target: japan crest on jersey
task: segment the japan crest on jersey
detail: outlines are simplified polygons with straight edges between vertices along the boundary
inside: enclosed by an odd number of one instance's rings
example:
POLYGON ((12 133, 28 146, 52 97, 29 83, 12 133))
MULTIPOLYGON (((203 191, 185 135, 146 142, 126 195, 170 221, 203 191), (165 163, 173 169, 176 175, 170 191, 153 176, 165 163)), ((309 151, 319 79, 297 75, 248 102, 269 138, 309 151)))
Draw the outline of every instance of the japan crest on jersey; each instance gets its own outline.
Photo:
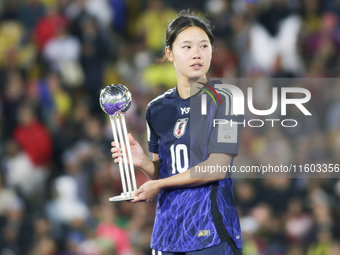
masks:
POLYGON ((188 118, 183 118, 185 119, 178 119, 176 123, 174 128, 174 132, 173 133, 176 138, 180 138, 185 132, 188 121, 188 118))

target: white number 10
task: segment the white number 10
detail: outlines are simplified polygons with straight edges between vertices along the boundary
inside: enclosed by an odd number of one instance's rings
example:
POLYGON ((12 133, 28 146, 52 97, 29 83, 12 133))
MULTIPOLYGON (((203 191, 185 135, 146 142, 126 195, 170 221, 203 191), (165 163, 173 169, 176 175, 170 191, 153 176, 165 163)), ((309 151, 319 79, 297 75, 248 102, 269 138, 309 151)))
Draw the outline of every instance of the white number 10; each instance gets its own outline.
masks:
POLYGON ((181 173, 186 172, 184 171, 188 170, 189 165, 188 158, 188 153, 187 146, 184 144, 178 144, 174 150, 174 146, 173 144, 170 148, 172 164, 172 174, 176 174, 176 168, 177 167, 178 172, 181 173), (184 166, 182 166, 181 154, 181 150, 183 152, 183 156, 184 166), (175 168, 175 163, 176 165, 176 167, 175 168))

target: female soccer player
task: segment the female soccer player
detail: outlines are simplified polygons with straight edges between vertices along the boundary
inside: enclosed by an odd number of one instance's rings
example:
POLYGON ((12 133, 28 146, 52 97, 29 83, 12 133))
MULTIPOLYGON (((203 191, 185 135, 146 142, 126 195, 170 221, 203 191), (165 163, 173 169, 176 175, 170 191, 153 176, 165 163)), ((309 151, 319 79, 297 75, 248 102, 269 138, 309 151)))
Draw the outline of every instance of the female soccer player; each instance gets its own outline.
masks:
MULTIPOLYGON (((213 254, 230 255, 240 255, 242 247, 239 221, 234 199, 231 178, 226 178, 226 173, 222 171, 217 171, 212 175, 205 176, 201 175, 191 178, 198 170, 208 166, 227 166, 232 165, 233 159, 238 153, 238 145, 241 124, 234 128, 225 128, 213 127, 213 118, 222 119, 233 119, 229 112, 226 116, 226 104, 231 95, 224 97, 221 105, 214 103, 212 98, 205 96, 205 101, 202 101, 202 96, 207 90, 215 87, 216 82, 207 79, 206 74, 210 66, 212 55, 212 45, 214 38, 208 23, 200 17, 182 11, 179 16, 169 24, 166 34, 166 41, 165 54, 167 59, 173 63, 177 78, 177 86, 154 99, 149 103, 146 113, 149 151, 153 154, 153 161, 148 158, 139 144, 129 135, 134 166, 144 172, 151 180, 146 182, 133 194, 134 198, 132 202, 148 202, 158 195, 158 201, 154 226, 151 242, 152 254, 175 255, 209 255, 213 254), (201 102, 206 103, 206 114, 201 112, 201 102)), ((121 149, 116 149, 113 141, 112 156, 117 164, 122 154, 121 149)))

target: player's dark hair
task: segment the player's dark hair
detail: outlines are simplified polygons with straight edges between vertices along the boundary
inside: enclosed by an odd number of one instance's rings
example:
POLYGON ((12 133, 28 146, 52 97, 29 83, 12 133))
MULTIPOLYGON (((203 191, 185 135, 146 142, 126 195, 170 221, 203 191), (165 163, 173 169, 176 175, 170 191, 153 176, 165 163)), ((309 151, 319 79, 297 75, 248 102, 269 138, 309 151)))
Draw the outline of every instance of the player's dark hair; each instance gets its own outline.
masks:
MULTIPOLYGON (((184 30, 190 27, 194 27, 195 26, 201 28, 208 36, 211 44, 213 44, 214 40, 214 38, 213 34, 211 30, 212 29, 208 21, 202 17, 199 16, 194 14, 189 11, 184 10, 179 13, 178 17, 171 21, 169 25, 168 26, 166 33, 166 44, 165 46, 172 50, 172 46, 179 33, 180 33, 184 30)), ((164 54, 162 58, 161 57, 161 62, 165 61, 167 58, 165 52, 164 53, 164 54)))

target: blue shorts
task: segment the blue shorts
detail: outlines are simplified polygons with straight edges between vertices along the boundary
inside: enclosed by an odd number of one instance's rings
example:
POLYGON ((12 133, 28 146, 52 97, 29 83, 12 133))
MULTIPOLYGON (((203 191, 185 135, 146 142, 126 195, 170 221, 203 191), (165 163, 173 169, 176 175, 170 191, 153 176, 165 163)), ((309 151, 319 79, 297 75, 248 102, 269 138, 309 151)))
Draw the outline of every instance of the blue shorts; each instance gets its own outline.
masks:
POLYGON ((234 243, 230 238, 229 242, 225 241, 215 246, 210 247, 202 250, 187 252, 163 252, 155 250, 152 250, 152 255, 213 255, 242 255, 242 251, 241 249, 237 249, 234 243))

